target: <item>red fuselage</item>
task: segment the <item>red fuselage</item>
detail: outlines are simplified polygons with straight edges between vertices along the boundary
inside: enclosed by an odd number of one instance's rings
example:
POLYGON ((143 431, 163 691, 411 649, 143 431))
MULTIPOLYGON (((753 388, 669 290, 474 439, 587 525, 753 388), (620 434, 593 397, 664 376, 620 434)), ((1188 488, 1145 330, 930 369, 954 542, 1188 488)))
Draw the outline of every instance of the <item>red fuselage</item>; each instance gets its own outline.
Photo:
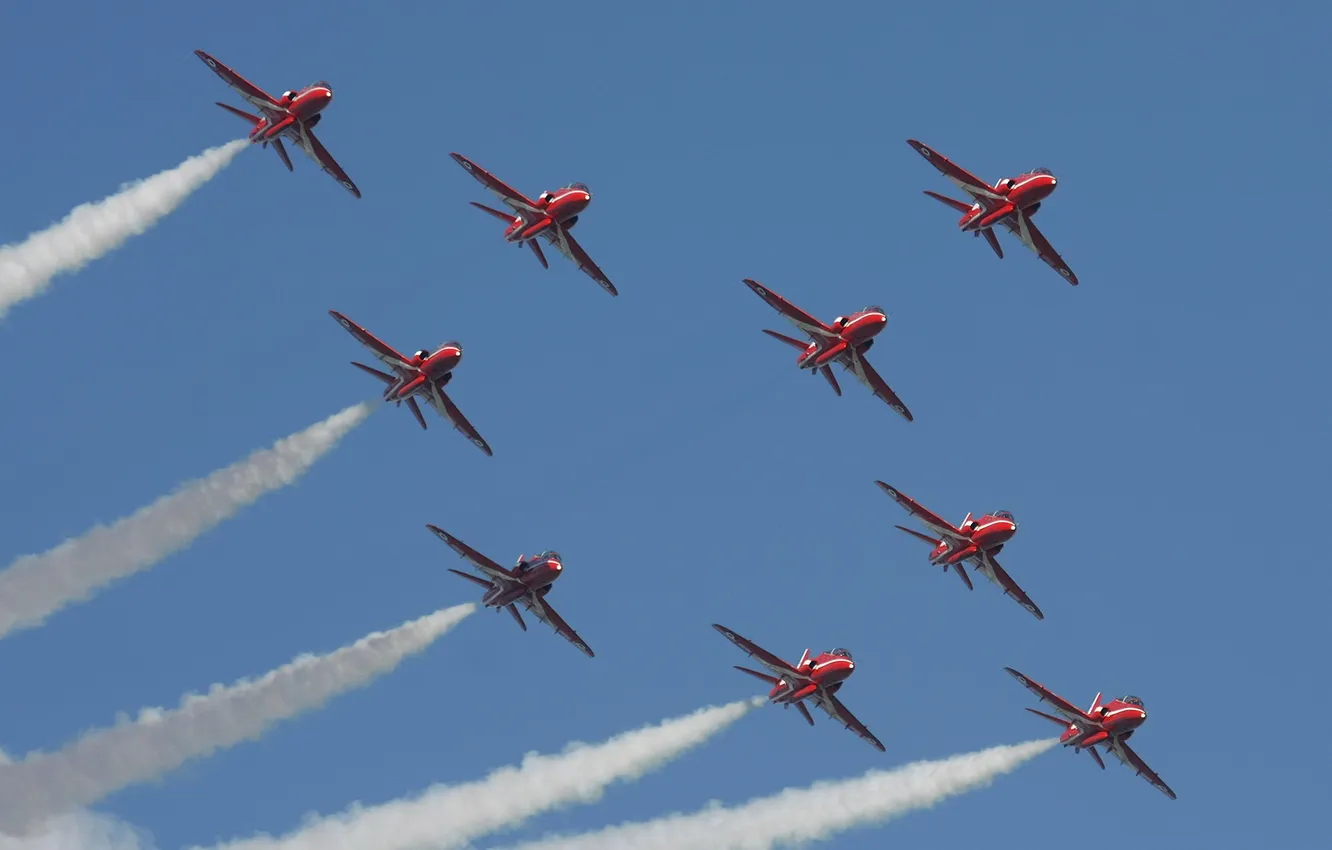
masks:
POLYGON ((1017 529, 1017 524, 1011 515, 992 515, 988 514, 976 519, 969 517, 962 523, 961 530, 971 536, 968 544, 960 545, 948 539, 942 540, 929 556, 930 562, 935 564, 950 565, 974 556, 983 551, 994 554, 1001 550, 1004 544, 1013 537, 1017 529))
POLYGON ((250 137, 252 142, 265 142, 277 137, 294 125, 301 123, 311 126, 317 123, 319 114, 331 101, 333 94, 331 87, 321 81, 298 91, 287 91, 277 102, 277 108, 285 110, 286 115, 275 120, 264 119, 252 130, 250 137))
POLYGON ((452 371, 458 364, 462 356, 462 348, 460 343, 450 341, 442 345, 433 354, 425 350, 418 351, 407 364, 414 369, 414 374, 403 377, 389 387, 385 393, 385 400, 391 402, 400 402, 416 394, 428 390, 429 385, 436 384, 441 387, 448 383, 452 376, 452 371))
POLYGON ((586 188, 568 187, 552 192, 543 192, 536 202, 540 214, 528 213, 529 218, 516 217, 505 232, 504 238, 509 242, 524 242, 537 236, 554 224, 559 224, 567 228, 573 225, 573 221, 590 204, 591 194, 586 188))
POLYGON ((825 652, 811 659, 805 659, 796 667, 797 671, 809 677, 812 681, 795 683, 779 680, 769 693, 769 699, 776 704, 786 704, 798 702, 810 696, 821 689, 830 694, 835 693, 853 672, 855 667, 853 661, 848 657, 825 652))
POLYGON ((1037 171, 1022 174, 1014 178, 1005 178, 998 181, 991 191, 1004 197, 1001 201, 996 199, 988 212, 977 202, 959 219, 958 226, 962 231, 971 231, 985 229, 998 224, 1005 218, 1017 211, 1025 211, 1029 215, 1035 212, 1035 208, 1055 190, 1057 181, 1054 175, 1037 171))
POLYGON ((839 317, 831 325, 839 334, 838 340, 831 342, 813 342, 798 356, 797 363, 799 369, 815 369, 837 360, 853 350, 866 351, 872 344, 872 340, 886 325, 888 318, 885 312, 874 309, 868 309, 847 316, 839 317))
POLYGON ((1063 745, 1083 749, 1103 743, 1112 738, 1127 739, 1145 721, 1147 714, 1140 701, 1130 703, 1115 699, 1103 704, 1097 704, 1088 713, 1099 725, 1099 729, 1094 728, 1087 730, 1085 735, 1072 723, 1062 734, 1060 740, 1063 745))
POLYGON ((516 580, 493 584, 482 598, 482 604, 487 607, 501 608, 514 602, 532 591, 544 596, 551 586, 562 574, 562 562, 555 557, 537 559, 531 562, 523 561, 514 569, 517 575, 516 580))

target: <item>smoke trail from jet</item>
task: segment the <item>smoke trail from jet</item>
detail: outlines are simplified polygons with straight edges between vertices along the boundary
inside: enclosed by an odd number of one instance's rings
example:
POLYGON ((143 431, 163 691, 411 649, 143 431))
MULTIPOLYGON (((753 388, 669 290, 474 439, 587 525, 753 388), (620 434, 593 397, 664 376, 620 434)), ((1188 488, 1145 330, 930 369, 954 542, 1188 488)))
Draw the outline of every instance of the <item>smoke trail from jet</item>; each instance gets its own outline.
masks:
POLYGON ((15 630, 40 625, 48 615, 74 602, 85 600, 102 586, 148 568, 169 555, 190 545, 196 538, 268 492, 294 482, 377 407, 373 403, 357 404, 209 476, 185 483, 174 492, 107 526, 102 524, 41 554, 20 557, 0 574, 0 638, 15 630))
POLYGON ((241 680, 229 686, 214 685, 207 694, 186 695, 177 709, 148 708, 141 710, 137 719, 87 733, 57 752, 31 754, 19 761, 0 766, 0 827, 11 832, 38 825, 44 819, 96 801, 124 787, 161 776, 189 760, 260 736, 277 722, 318 707, 336 695, 362 686, 396 668, 405 658, 423 650, 475 610, 475 604, 468 603, 435 612, 387 631, 374 633, 326 655, 303 655, 255 680, 241 680))
POLYGON ((225 145, 209 149, 169 170, 125 186, 117 193, 97 202, 86 203, 76 207, 61 221, 31 235, 21 243, 0 246, 0 318, 17 303, 42 293, 55 275, 77 270, 115 249, 133 236, 143 233, 229 164, 249 143, 245 140, 236 140, 225 145))
POLYGON ((891 771, 871 771, 862 776, 846 780, 818 782, 807 788, 792 788, 730 808, 713 805, 690 814, 679 813, 644 822, 623 824, 576 836, 560 837, 519 845, 511 850, 690 850, 768 850, 773 847, 827 839, 842 831, 884 821, 913 810, 931 807, 946 798, 988 785, 992 780, 1053 747, 1058 741, 1047 739, 1017 745, 1001 746, 940 760, 916 762, 891 771))
POLYGON ((479 781, 452 786, 436 785, 416 796, 365 808, 358 804, 339 814, 316 819, 282 837, 263 835, 219 845, 215 850, 413 850, 423 847, 440 850, 464 846, 479 837, 516 824, 537 814, 576 803, 596 802, 610 783, 636 779, 712 738, 766 700, 759 698, 699 710, 694 713, 621 734, 596 745, 570 744, 562 753, 551 755, 527 754, 520 765, 501 768, 479 781))

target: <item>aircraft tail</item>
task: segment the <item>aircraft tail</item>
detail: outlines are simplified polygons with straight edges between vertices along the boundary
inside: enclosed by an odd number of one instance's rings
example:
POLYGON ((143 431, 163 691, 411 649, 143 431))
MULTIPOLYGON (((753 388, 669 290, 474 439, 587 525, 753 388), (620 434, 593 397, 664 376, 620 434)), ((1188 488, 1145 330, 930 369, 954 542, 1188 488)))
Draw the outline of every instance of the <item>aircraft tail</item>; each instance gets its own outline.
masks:
POLYGON ((972 209, 972 206, 963 202, 939 194, 931 191, 925 190, 923 193, 960 212, 966 213, 972 209))
POLYGON ((479 577, 453 568, 449 568, 449 571, 467 580, 483 587, 488 588, 492 586, 491 583, 479 577))
POLYGON ((895 527, 902 531, 936 547, 943 541, 905 527, 896 525, 895 527))
POLYGON ((527 631, 527 628, 521 614, 514 603, 511 603, 506 606, 512 616, 523 631, 527 631))
POLYGON ((548 264, 543 252, 538 242, 534 239, 527 242, 528 245, 538 260, 544 268, 548 268, 548 264))
POLYGON ((508 223, 513 223, 515 216, 500 211, 476 202, 469 202, 473 206, 491 215, 508 223))
POLYGON ((768 335, 793 347, 803 350, 808 348, 808 343, 793 338, 771 330, 764 329, 763 332, 768 335))
POLYGON ((274 150, 289 171, 293 171, 293 165, 280 138, 275 137, 271 140, 274 150))
POLYGON ((389 384, 395 383, 396 379, 388 374, 358 362, 352 361, 352 365, 372 375, 389 384))
POLYGON ((1098 692, 1091 706, 1087 711, 1088 715, 1094 715, 1101 706, 1103 693, 1098 692))
POLYGON ((1067 728, 1070 726, 1069 722, 1065 720, 1040 711, 1032 708, 1027 708, 1026 710, 1038 716, 1048 720, 1062 727, 1067 728))
POLYGON ((820 373, 824 376, 832 388, 836 395, 841 396, 842 392, 835 375, 827 364, 819 368, 820 373))
POLYGON ((1002 259, 1004 255, 1002 249, 992 228, 985 228, 974 232, 976 232, 978 235, 983 234, 990 246, 999 258, 1002 259))
POLYGON ((241 110, 220 102, 214 102, 220 107, 237 116, 247 120, 256 126, 264 122, 264 118, 245 112, 241 110))
POLYGON ((780 681, 775 677, 744 667, 736 665, 734 668, 775 686, 780 681))
POLYGON ((799 661, 796 666, 797 670, 800 670, 810 659, 810 649, 807 648, 802 655, 799 661))
POLYGON ((965 531, 967 523, 972 519, 972 512, 968 512, 958 527, 965 531))
POLYGON ((810 726, 814 726, 814 719, 803 701, 795 703, 797 708, 804 717, 810 726))

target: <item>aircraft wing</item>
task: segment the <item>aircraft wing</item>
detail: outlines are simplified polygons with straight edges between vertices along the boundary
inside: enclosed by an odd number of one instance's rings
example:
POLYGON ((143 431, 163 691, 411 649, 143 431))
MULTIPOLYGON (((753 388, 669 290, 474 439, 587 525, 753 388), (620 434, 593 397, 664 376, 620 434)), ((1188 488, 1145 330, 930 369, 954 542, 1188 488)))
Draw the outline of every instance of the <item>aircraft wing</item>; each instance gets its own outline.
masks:
POLYGON ((881 751, 885 751, 885 747, 845 706, 836 696, 829 694, 825 696, 821 690, 816 697, 816 704, 820 707, 833 719, 841 723, 848 729, 854 732, 881 751))
POLYGON ((543 214, 533 201, 494 176, 466 157, 457 153, 450 153, 451 157, 479 182, 506 204, 515 209, 534 213, 543 214))
POLYGON ((311 129, 299 122, 284 133, 323 170, 357 198, 362 196, 360 191, 334 159, 330 155, 311 129))
POLYGON ((909 410, 866 359, 857 350, 849 350, 846 358, 841 361, 846 369, 852 373, 861 383, 870 388, 872 392, 908 421, 913 421, 913 417, 909 410))
POLYGON ((193 52, 225 82, 234 89, 249 103, 270 117, 287 114, 284 110, 277 105, 277 101, 262 90, 238 74, 232 69, 200 49, 193 52))
POLYGON ((1041 260, 1059 273, 1072 285, 1078 285, 1078 280, 1076 276, 1036 226, 1029 216, 1020 211, 1004 218, 1002 222, 1021 242, 1039 256, 1041 260))
POLYGON ((399 373, 412 370, 407 359, 394 349, 340 313, 330 310, 330 315, 355 338, 372 352, 376 358, 399 373))
POLYGON ((1110 744, 1110 752, 1118 758, 1122 763, 1131 768, 1155 787, 1171 799, 1176 799, 1176 795, 1141 758, 1129 745, 1118 738, 1113 738, 1110 744))
POLYGON ((789 302, 781 296, 768 290, 756 281, 744 278, 744 283, 770 306, 774 308, 800 329, 813 337, 821 339, 839 339, 840 335, 819 320, 789 302))
POLYGON ((470 562, 475 568, 492 579, 499 579, 516 580, 516 576, 512 571, 501 566, 443 530, 431 524, 427 524, 427 528, 442 540, 460 556, 470 562))
POLYGON ((561 254, 572 261, 583 271, 613 296, 619 295, 616 288, 599 268, 567 229, 557 224, 541 233, 561 254))
POLYGON ((978 571, 1003 589, 1004 593, 1014 599, 1038 619, 1043 620, 1043 614, 1027 595, 1006 572, 995 559, 981 549, 975 557, 978 571))
POLYGON ((593 651, 581 638, 545 600, 534 593, 529 593, 520 600, 524 606, 540 620, 553 628, 555 632, 565 638, 589 657, 594 657, 593 651))
POLYGON ((908 139, 908 144, 939 170, 946 177, 987 209, 997 207, 996 201, 1003 201, 1004 197, 996 192, 985 181, 981 180, 922 143, 913 139, 908 139))
POLYGON ((970 538, 946 521, 929 511, 910 497, 881 481, 876 480, 876 484, 890 497, 928 528, 942 537, 946 537, 958 541, 969 541, 970 538))
POLYGON ((804 674, 797 672, 793 666, 745 638, 718 624, 713 624, 714 628, 725 637, 779 677, 788 680, 807 681, 808 677, 804 674))
POLYGON ((1085 726, 1089 721, 1087 714, 1062 698, 1052 692, 1039 683, 1029 679, 1024 675, 1012 668, 1007 667, 1003 669, 1015 678, 1042 701, 1048 703, 1060 714, 1072 723, 1081 727, 1085 726))
POLYGON ((437 385, 432 385, 430 392, 426 397, 427 401, 435 410, 488 456, 493 456, 493 452, 487 443, 447 395, 437 385))

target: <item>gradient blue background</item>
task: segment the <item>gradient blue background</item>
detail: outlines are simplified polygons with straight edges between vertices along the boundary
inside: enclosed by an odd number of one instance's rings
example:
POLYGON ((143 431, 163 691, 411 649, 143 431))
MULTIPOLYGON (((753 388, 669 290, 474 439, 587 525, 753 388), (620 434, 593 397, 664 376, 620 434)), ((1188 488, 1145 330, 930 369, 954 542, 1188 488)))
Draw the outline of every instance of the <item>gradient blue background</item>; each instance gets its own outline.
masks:
POLYGON ((1054 730, 1021 710, 1035 701, 1000 669, 1011 664, 1082 705, 1099 690, 1143 696, 1152 717, 1132 743, 1180 796, 1172 803, 1123 768, 1056 751, 975 794, 830 843, 839 848, 1106 841, 1137 847, 1322 847, 1326 773, 1328 364, 1326 8, 1310 4, 1127 4, 1097 13, 1063 4, 693 5, 647 11, 618 4, 376 4, 358 12, 323 3, 11 4, 0 15, 0 72, 6 85, 0 241, 15 242, 70 210, 246 131, 211 102, 242 103, 190 51, 202 47, 271 93, 326 77, 337 94, 318 133, 365 194, 358 202, 301 156, 289 175, 271 152, 251 150, 155 228, 0 320, 2 558, 46 549, 376 392, 346 361, 365 354, 324 312, 339 309, 404 351, 457 337, 467 350, 450 393, 496 450, 488 459, 436 418, 422 433, 405 410, 380 410, 296 486, 270 496, 152 570, 1 644, 0 743, 13 754, 56 746, 125 712, 266 669, 476 595, 444 568, 460 564, 423 526, 433 521, 501 562, 549 545, 570 565, 551 600, 599 654, 591 661, 548 633, 480 613, 392 675, 264 737, 112 797, 100 807, 151 831, 162 849, 295 827, 300 816, 482 776, 490 768, 755 692, 731 666, 744 658, 708 627, 718 620, 784 656, 842 644, 860 664, 842 696, 889 748, 882 755, 836 726, 767 708, 655 775, 482 844, 588 828, 1045 735, 1054 730), (1073 289, 1005 233, 1002 262, 920 190, 958 193, 903 142, 910 135, 990 181, 1043 164, 1061 179, 1038 221, 1083 282, 1073 289), (917 415, 909 425, 847 377, 844 398, 793 368, 794 353, 758 332, 786 324, 739 282, 749 275, 824 319, 875 302, 892 316, 870 359, 917 415), (623 293, 615 300, 557 255, 547 272, 466 201, 488 197, 446 154, 460 150, 528 194, 582 179, 596 194, 577 236, 623 293), (1022 525, 1001 560, 1048 616, 1039 623, 986 582, 971 593, 925 564, 926 547, 892 529, 906 515, 871 484, 886 479, 947 518, 1007 507, 1022 525))

